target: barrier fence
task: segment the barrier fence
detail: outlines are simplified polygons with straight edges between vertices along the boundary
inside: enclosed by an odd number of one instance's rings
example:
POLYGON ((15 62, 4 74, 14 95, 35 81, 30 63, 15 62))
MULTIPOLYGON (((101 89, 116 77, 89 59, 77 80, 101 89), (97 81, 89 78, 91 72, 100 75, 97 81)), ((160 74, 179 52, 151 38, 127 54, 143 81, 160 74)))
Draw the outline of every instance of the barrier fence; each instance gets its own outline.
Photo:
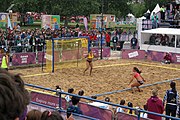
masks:
MULTIPOLYGON (((35 65, 39 65, 43 63, 45 64, 46 63, 45 54, 47 53, 43 52, 39 51, 40 52, 36 52, 20 53, 14 53, 10 55, 9 60, 10 61, 9 64, 10 68, 12 66, 24 66, 35 65)), ((123 59, 132 59, 143 60, 156 61, 161 62, 166 54, 165 52, 151 51, 138 50, 130 49, 123 49, 122 52, 121 56, 117 56, 117 57, 121 57, 123 59)), ((102 51, 103 58, 107 58, 111 57, 111 49, 108 47, 104 47, 103 46, 102 51)), ((180 53, 170 53, 172 57, 172 63, 179 64, 180 64, 180 53)), ((100 56, 100 49, 97 47, 92 47, 91 49, 94 54, 95 58, 99 58, 100 56)), ((83 48, 83 56, 86 56, 88 50, 85 48, 83 48)), ((68 54, 63 54, 63 57, 64 59, 69 58, 68 54)), ((1 65, 3 55, 1 53, 0 56, 0 63, 1 65)))
MULTIPOLYGON (((42 103, 40 103, 32 101, 31 104, 39 106, 42 106, 46 108, 53 108, 57 110, 62 111, 62 106, 64 106, 63 103, 62 99, 62 95, 67 95, 76 97, 88 100, 97 102, 106 104, 107 105, 111 105, 117 107, 119 107, 132 110, 136 111, 137 114, 135 118, 135 116, 128 115, 123 113, 119 113, 119 114, 115 116, 112 113, 112 117, 111 119, 112 119, 116 118, 115 119, 119 120, 123 117, 120 115, 124 115, 125 116, 127 120, 131 119, 136 120, 134 119, 141 120, 147 120, 149 119, 141 118, 140 117, 140 113, 144 113, 151 114, 157 116, 168 118, 176 120, 180 120, 180 118, 179 118, 168 116, 161 114, 156 113, 143 110, 133 108, 129 107, 116 104, 112 103, 99 100, 93 99, 87 96, 81 96, 73 94, 72 94, 65 92, 53 90, 52 89, 39 86, 31 84, 24 84, 29 87, 36 88, 40 89, 44 91, 45 90, 51 92, 58 93, 59 95, 58 99, 57 99, 56 103, 60 103, 54 105, 58 105, 58 109, 57 107, 53 107, 49 105, 46 105, 42 104, 49 101, 45 101, 41 100, 41 102, 44 102, 42 103)), ((106 120, 110 120, 108 117, 110 116, 104 116, 104 111, 102 112, 101 110, 101 116, 99 115, 98 117, 96 114, 94 118, 101 119, 106 120)), ((93 118, 91 115, 93 115, 98 112, 94 111, 90 111, 89 113, 90 115, 86 115, 92 117, 93 118)), ((81 108, 85 116, 86 114, 86 110, 87 110, 88 107, 87 106, 85 107, 86 109, 83 109, 81 108)), ((124 117, 123 120, 125 120, 124 117)), ((53 99, 48 99, 51 100, 53 99)), ((82 115, 77 115, 80 116, 82 115)), ((47 100, 47 98, 45 99, 47 100)), ((80 104, 82 104, 81 102, 80 104)))
MULTIPOLYGON (((161 62, 164 58, 164 57, 166 54, 166 52, 153 51, 147 50, 149 51, 141 50, 127 49, 123 49, 125 50, 122 50, 121 58, 124 59, 130 59, 145 60, 156 61, 161 62)), ((180 64, 180 53, 170 53, 170 54, 172 58, 172 63, 180 64)))

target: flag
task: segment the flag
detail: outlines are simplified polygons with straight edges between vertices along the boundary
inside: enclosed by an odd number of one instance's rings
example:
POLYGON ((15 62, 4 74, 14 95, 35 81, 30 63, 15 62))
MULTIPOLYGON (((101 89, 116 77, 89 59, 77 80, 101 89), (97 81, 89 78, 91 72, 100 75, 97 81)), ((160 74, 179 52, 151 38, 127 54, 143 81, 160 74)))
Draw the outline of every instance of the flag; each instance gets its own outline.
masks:
POLYGON ((8 18, 8 29, 9 27, 12 31, 13 30, 9 16, 9 14, 7 18, 8 18))
POLYGON ((88 31, 88 22, 86 17, 84 17, 83 21, 85 26, 85 30, 88 31))

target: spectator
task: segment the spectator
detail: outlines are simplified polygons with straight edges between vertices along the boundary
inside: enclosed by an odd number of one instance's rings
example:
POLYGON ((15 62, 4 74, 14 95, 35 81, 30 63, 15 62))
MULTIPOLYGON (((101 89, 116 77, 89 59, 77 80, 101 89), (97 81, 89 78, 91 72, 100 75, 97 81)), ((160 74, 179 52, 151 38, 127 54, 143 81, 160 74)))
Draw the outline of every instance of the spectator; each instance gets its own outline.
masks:
MULTIPOLYGON (((140 117, 144 118, 148 118, 147 115, 147 113, 142 113, 141 112, 140 117)), ((148 110, 147 105, 144 105, 143 107, 146 112, 148 110)))
MULTIPOLYGON (((166 115, 176 117, 177 105, 178 105, 179 97, 178 93, 176 89, 176 83, 172 81, 170 84, 171 89, 166 91, 166 93, 163 100, 163 104, 165 104, 166 101, 166 115)), ((166 120, 169 120, 169 118, 166 118, 166 120)))
POLYGON ((29 103, 29 95, 27 91, 24 87, 24 83, 20 76, 18 75, 14 75, 6 71, 7 70, 0 69, 0 87, 1 91, 0 98, 0 116, 1 120, 13 120, 17 119, 24 113, 26 113, 26 107, 29 103))
POLYGON ((122 33, 120 41, 120 50, 122 50, 124 45, 124 42, 127 40, 126 37, 128 35, 126 31, 124 29, 124 33, 123 31, 122 33))
MULTIPOLYGON (((105 104, 107 106, 106 109, 113 110, 113 107, 111 105, 105 104)), ((106 97, 105 100, 105 102, 110 102, 110 98, 108 97, 106 97)))
POLYGON ((173 35, 173 37, 171 39, 170 43, 170 47, 175 47, 175 35, 173 35))
MULTIPOLYGON (((65 98, 67 102, 70 102, 71 101, 71 97, 68 95, 67 94, 65 98)), ((69 93, 73 94, 74 90, 73 88, 69 88, 68 90, 68 94, 69 93)))
POLYGON ((165 15, 166 9, 163 4, 162 7, 160 9, 161 16, 161 20, 165 20, 165 15))
POLYGON ((84 95, 84 91, 82 90, 81 89, 78 93, 79 96, 83 96, 84 95))
POLYGON ((149 43, 151 45, 155 45, 156 43, 156 36, 157 35, 153 34, 150 36, 149 43))
POLYGON ((60 86, 58 85, 57 84, 55 90, 57 91, 56 94, 57 95, 59 95, 59 92, 64 90, 61 90, 60 86))
POLYGON ((63 120, 63 119, 59 112, 55 111, 50 112, 52 111, 45 111, 42 113, 41 120, 63 120))
MULTIPOLYGON (((79 96, 83 96, 84 95, 84 91, 82 90, 81 89, 78 93, 79 96)), ((86 100, 82 98, 80 98, 81 103, 82 102, 86 102, 86 100)))
POLYGON ((42 113, 40 111, 36 110, 32 110, 30 111, 29 111, 26 117, 26 120, 41 120, 41 117, 42 113))
POLYGON ((166 33, 164 36, 165 41, 167 46, 169 46, 170 40, 168 35, 166 33))
MULTIPOLYGON (((71 101, 71 96, 67 95, 65 97, 66 103, 66 107, 68 107, 71 101)), ((73 94, 74 90, 73 88, 69 88, 68 90, 68 94, 69 93, 73 94)))
MULTIPOLYGON (((158 90, 154 89, 153 89, 152 93, 153 97, 152 95, 147 101, 147 105, 146 103, 148 111, 153 112, 160 113, 158 114, 163 114, 164 110, 164 108, 162 100, 158 98, 158 90)), ((157 120, 161 120, 163 119, 159 116, 148 114, 148 118, 157 120)))
POLYGON ((175 25, 179 25, 180 15, 180 13, 177 9, 176 12, 174 16, 174 20, 176 21, 174 21, 175 25))
POLYGON ((112 39, 113 45, 113 49, 114 51, 117 50, 117 46, 118 38, 116 33, 115 35, 112 39))
POLYGON ((106 46, 109 47, 110 47, 110 38, 111 40, 110 33, 109 35, 107 31, 105 37, 106 35, 106 46))
POLYGON ((170 53, 167 52, 163 59, 162 64, 170 64, 172 62, 172 58, 170 54, 170 53))
POLYGON ((72 105, 70 105, 67 109, 68 113, 69 112, 80 114, 83 114, 81 110, 78 106, 78 104, 80 100, 78 97, 74 97, 73 95, 72 100, 72 105))
MULTIPOLYGON (((134 110, 128 109, 128 112, 126 113, 130 114, 135 115, 135 114, 134 110)), ((128 107, 129 107, 133 108, 133 104, 130 102, 128 102, 128 107)))
POLYGON ((71 112, 67 112, 66 120, 75 120, 73 117, 72 113, 71 112))
MULTIPOLYGON (((123 108, 119 107, 116 109, 116 112, 125 112, 123 108)), ((124 106, 125 104, 125 100, 123 98, 120 102, 120 105, 124 106)))
POLYGON ((158 17, 154 11, 153 14, 151 18, 152 22, 152 29, 154 29, 158 27, 158 17))
POLYGON ((131 47, 132 49, 136 49, 137 47, 138 40, 137 39, 135 36, 135 34, 134 34, 132 39, 131 40, 131 47))

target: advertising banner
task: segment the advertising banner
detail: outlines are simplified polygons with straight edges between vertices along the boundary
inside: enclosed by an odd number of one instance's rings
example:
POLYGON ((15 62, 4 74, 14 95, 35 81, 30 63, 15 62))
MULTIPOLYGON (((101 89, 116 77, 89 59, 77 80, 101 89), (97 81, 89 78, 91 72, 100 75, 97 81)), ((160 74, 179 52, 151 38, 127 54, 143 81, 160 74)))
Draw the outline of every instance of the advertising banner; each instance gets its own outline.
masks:
POLYGON ((51 16, 49 15, 42 15, 42 18, 41 27, 45 29, 51 28, 51 16))
POLYGON ((32 64, 36 64, 36 54, 34 53, 14 53, 12 57, 12 66, 28 65, 32 64))
POLYGON ((45 29, 51 28, 49 29, 59 29, 60 27, 60 16, 58 15, 42 15, 42 18, 41 27, 45 29))
POLYGON ((6 13, 0 13, 0 28, 6 28, 7 26, 8 18, 8 14, 6 13))
POLYGON ((147 58, 148 60, 161 62, 166 54, 165 52, 149 51, 147 51, 147 58))
POLYGON ((146 52, 143 50, 135 50, 127 49, 123 49, 122 52, 122 58, 125 59, 140 59, 138 60, 142 59, 141 60, 145 59, 146 55, 146 52))

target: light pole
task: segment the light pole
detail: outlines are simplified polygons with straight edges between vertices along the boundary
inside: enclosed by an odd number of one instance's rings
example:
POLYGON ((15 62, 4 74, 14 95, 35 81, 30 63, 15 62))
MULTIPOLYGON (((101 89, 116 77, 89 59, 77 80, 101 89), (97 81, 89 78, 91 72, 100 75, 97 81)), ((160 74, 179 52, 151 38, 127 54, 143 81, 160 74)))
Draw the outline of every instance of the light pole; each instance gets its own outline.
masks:
POLYGON ((102 41, 103 35, 102 37, 103 27, 103 11, 104 13, 103 8, 104 0, 101 0, 101 16, 102 14, 101 18, 102 16, 101 21, 101 54, 100 58, 103 59, 102 50, 102 41))

